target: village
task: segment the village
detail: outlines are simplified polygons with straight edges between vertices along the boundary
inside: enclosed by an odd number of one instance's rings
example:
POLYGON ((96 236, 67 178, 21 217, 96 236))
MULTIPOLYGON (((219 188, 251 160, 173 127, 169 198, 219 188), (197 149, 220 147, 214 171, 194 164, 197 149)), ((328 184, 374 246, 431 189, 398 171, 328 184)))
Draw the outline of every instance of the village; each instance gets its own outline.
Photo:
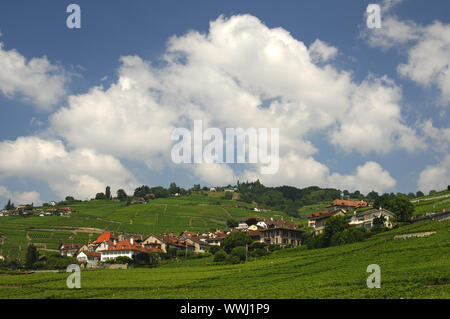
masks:
MULTIPOLYGON (((237 226, 226 229, 218 229, 214 231, 197 233, 188 231, 177 234, 169 233, 144 235, 122 233, 116 236, 111 232, 105 232, 92 242, 84 243, 61 243, 59 250, 61 256, 76 257, 79 263, 86 268, 95 268, 100 264, 121 257, 132 258, 139 254, 155 254, 159 256, 165 255, 170 252, 175 256, 197 254, 203 254, 211 251, 211 247, 220 247, 224 239, 236 232, 240 232, 249 236, 253 242, 276 246, 281 248, 302 246, 302 235, 306 230, 295 224, 292 220, 269 218, 263 218, 255 216, 237 219, 237 226)), ((394 227, 391 221, 395 214, 381 207, 370 209, 368 202, 350 200, 336 199, 323 211, 313 213, 308 218, 308 227, 312 235, 320 235, 324 231, 327 220, 333 216, 347 216, 348 226, 370 230, 374 225, 374 218, 382 218, 387 229, 394 227), (366 209, 357 213, 358 208, 366 209)), ((256 205, 254 212, 268 211, 268 209, 256 205)))

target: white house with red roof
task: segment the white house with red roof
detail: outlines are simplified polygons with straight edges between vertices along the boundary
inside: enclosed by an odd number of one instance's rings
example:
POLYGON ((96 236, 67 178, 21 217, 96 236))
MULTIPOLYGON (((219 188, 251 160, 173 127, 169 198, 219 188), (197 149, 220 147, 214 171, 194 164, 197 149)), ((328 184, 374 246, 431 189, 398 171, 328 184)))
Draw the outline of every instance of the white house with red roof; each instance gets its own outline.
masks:
POLYGON ((105 261, 109 259, 114 259, 118 257, 128 257, 132 259, 136 254, 141 253, 164 253, 164 251, 160 249, 156 248, 152 248, 146 249, 140 244, 135 242, 134 238, 129 238, 118 242, 114 239, 113 245, 109 246, 108 249, 100 251, 101 255, 101 262, 105 261))

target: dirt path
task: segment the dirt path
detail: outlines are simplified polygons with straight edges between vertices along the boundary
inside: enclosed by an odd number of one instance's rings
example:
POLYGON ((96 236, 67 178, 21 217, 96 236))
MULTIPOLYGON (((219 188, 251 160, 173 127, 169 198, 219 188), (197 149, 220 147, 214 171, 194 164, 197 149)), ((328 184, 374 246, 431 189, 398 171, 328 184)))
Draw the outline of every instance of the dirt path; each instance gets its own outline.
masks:
POLYGON ((221 207, 224 212, 226 213, 228 217, 233 218, 232 216, 225 208, 221 207))

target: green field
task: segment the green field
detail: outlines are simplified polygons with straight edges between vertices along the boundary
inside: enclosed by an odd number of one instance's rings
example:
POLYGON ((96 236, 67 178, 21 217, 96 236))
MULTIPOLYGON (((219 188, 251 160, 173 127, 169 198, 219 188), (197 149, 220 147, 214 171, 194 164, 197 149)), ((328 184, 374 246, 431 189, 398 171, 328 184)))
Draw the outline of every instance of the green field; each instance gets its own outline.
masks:
MULTIPOLYGON (((171 232, 178 234, 186 230, 196 232, 207 231, 226 228, 226 221, 231 218, 237 218, 253 216, 291 219, 292 218, 281 212, 274 211, 257 213, 250 209, 245 209, 220 206, 224 205, 240 205, 250 207, 252 206, 246 203, 226 200, 209 196, 199 195, 190 195, 192 196, 164 198, 153 200, 146 204, 137 204, 128 206, 124 203, 115 201, 104 201, 96 200, 69 205, 73 211, 70 217, 65 216, 35 217, 25 217, 12 216, 0 218, 0 235, 6 238, 0 245, 0 254, 15 258, 24 258, 27 245, 31 243, 37 246, 41 254, 54 251, 58 248, 60 243, 85 243, 96 238, 102 231, 111 231, 117 233, 124 232, 140 234, 144 236, 171 232)), ((305 224, 303 219, 293 219, 298 224, 305 224)))
POLYGON ((0 276, 0 298, 192 298, 369 298, 450 298, 450 220, 440 222, 432 221, 417 223, 376 235, 363 242, 342 246, 307 251, 304 247, 277 251, 269 256, 238 265, 215 265, 211 259, 198 259, 164 265, 156 268, 148 269, 139 268, 127 270, 97 270, 81 271, 81 289, 74 290, 66 288, 67 273, 37 273, 26 275, 0 276), (378 264, 381 268, 381 289, 368 289, 365 281, 369 275, 366 271, 368 264, 378 264), (436 231, 433 235, 424 238, 394 239, 394 235, 419 232, 436 231))

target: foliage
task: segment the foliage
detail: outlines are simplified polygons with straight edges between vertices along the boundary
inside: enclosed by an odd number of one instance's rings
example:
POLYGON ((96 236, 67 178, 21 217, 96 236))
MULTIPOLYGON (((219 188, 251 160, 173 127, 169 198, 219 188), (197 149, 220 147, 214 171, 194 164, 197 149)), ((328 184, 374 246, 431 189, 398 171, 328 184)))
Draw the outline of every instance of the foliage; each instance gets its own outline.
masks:
POLYGON ((227 220, 227 227, 230 229, 238 227, 239 224, 237 220, 233 219, 231 219, 231 218, 227 220))
POLYGON ((414 211, 414 207, 413 205, 407 196, 400 194, 396 196, 396 198, 392 200, 391 205, 392 212, 394 212, 399 220, 405 222, 405 221, 409 221, 414 211))
POLYGON ((214 255, 214 262, 221 262, 225 261, 227 257, 227 253, 223 249, 219 249, 214 255))
POLYGON ((120 201, 125 201, 129 198, 128 197, 126 193, 123 189, 118 189, 117 192, 117 199, 120 201))
POLYGON ((234 256, 238 257, 240 261, 244 261, 246 260, 246 256, 247 250, 246 252, 246 247, 240 246, 233 248, 230 254, 232 257, 233 258, 234 256))
POLYGON ((32 244, 28 246, 27 250, 25 266, 30 269, 34 267, 32 266, 37 262, 39 258, 39 254, 36 247, 32 244))
POLYGON ((233 232, 223 240, 221 245, 226 252, 229 253, 233 250, 233 248, 240 246, 245 246, 251 244, 253 241, 248 235, 242 232, 235 231, 237 232, 233 232))

